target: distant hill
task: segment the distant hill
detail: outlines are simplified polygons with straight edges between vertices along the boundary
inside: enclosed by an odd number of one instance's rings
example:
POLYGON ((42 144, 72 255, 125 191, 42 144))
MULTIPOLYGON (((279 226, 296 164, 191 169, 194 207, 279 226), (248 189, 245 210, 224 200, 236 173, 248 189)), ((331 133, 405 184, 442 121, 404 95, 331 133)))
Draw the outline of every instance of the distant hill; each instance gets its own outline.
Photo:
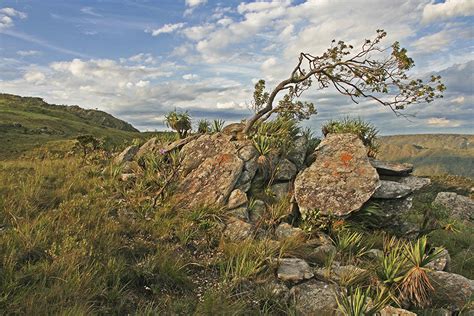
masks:
POLYGON ((140 132, 130 124, 102 111, 85 109, 75 106, 47 104, 43 99, 34 97, 24 97, 8 94, 0 94, 0 158, 14 157, 26 151, 42 145, 46 143, 72 139, 81 134, 91 134, 97 137, 104 138, 110 143, 118 145, 125 140, 130 140, 136 137, 140 137, 140 132))
POLYGON ((404 162, 408 162, 415 165, 415 174, 420 175, 437 175, 448 174, 474 178, 474 135, 436 134, 419 134, 417 135, 405 135, 385 136, 380 138, 380 148, 378 158, 385 160, 404 162))

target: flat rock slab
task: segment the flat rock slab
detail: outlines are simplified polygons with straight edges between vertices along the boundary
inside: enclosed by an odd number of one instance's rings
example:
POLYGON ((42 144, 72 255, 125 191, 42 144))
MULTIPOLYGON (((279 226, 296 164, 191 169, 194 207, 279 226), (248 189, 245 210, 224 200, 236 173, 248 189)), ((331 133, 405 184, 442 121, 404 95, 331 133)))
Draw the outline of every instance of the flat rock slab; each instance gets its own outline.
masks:
POLYGON ((135 145, 131 145, 124 149, 119 155, 114 158, 114 163, 118 165, 129 161, 133 160, 139 149, 139 147, 135 145))
POLYGON ((437 194, 437 195, 433 203, 444 207, 450 211, 452 217, 462 220, 467 220, 474 221, 474 201, 466 196, 459 195, 453 192, 441 192, 437 194))
POLYGON ((343 315, 338 311, 337 302, 335 297, 336 293, 341 292, 337 286, 323 282, 314 280, 310 280, 310 281, 297 285, 290 289, 290 294, 292 295, 295 302, 295 306, 298 313, 302 315, 343 315))
POLYGON ((305 233, 299 228, 294 227, 291 225, 287 223, 281 223, 275 230, 275 235, 278 240, 284 240, 288 238, 301 238, 301 239, 305 238, 305 233))
POLYGON ((203 163, 193 170, 182 180, 177 189, 175 196, 180 206, 184 206, 190 208, 205 205, 216 205, 224 206, 228 199, 240 175, 244 164, 242 160, 236 155, 225 153, 205 159, 203 163))
POLYGON ((450 306, 458 310, 464 307, 469 301, 474 293, 474 281, 470 280, 463 276, 457 274, 440 271, 433 271, 429 273, 430 281, 434 288, 434 292, 431 296, 433 304, 439 307, 450 306))
POLYGON ((311 279, 314 275, 310 267, 307 262, 302 259, 294 258, 285 258, 279 260, 279 264, 277 272, 277 276, 281 281, 297 282, 301 281, 305 279, 311 279))
POLYGON ((374 193, 373 198, 382 199, 397 199, 402 198, 413 192, 412 188, 399 182, 383 180, 380 180, 380 185, 374 193))
POLYGON ((409 176, 400 178, 398 182, 409 187, 414 191, 419 190, 428 185, 431 184, 431 180, 429 178, 425 178, 413 176, 409 176))
POLYGON ((367 156, 367 150, 357 135, 349 134, 329 134, 319 145, 315 151, 315 161, 297 176, 295 182, 295 198, 302 214, 309 210, 317 209, 324 215, 333 214, 343 216, 360 209, 365 202, 371 197, 379 185, 379 176, 375 168, 371 165, 367 156))
POLYGON ((413 170, 413 166, 412 164, 404 163, 390 162, 382 161, 374 159, 370 159, 370 161, 372 165, 376 169, 379 174, 379 175, 394 176, 406 176, 410 174, 413 170))

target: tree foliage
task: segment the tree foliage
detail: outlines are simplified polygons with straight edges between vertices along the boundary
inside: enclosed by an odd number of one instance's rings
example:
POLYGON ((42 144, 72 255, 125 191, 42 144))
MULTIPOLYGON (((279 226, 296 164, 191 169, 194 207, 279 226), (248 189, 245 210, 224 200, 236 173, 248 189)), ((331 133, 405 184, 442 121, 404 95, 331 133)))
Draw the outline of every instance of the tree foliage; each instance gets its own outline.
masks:
POLYGON ((333 41, 330 48, 320 56, 301 52, 297 64, 291 73, 290 77, 280 82, 271 93, 265 92, 265 82, 261 79, 255 86, 253 106, 256 112, 246 123, 245 132, 249 133, 256 122, 260 120, 264 121, 275 113, 290 115, 298 119, 305 119, 316 112, 313 103, 298 101, 302 93, 314 85, 319 91, 333 86, 340 93, 349 97, 353 102, 358 103, 360 98, 367 98, 391 109, 397 116, 402 115, 401 111, 411 104, 430 102, 442 96, 442 92, 446 89, 439 76, 432 76, 427 84, 423 80, 410 78, 407 73, 414 65, 414 60, 408 57, 406 48, 401 48, 399 42, 394 42, 390 47, 381 47, 381 42, 388 34, 382 30, 377 30, 375 38, 365 40, 361 47, 357 49, 343 41, 333 41), (277 96, 282 90, 287 92, 274 108, 274 103, 277 96))

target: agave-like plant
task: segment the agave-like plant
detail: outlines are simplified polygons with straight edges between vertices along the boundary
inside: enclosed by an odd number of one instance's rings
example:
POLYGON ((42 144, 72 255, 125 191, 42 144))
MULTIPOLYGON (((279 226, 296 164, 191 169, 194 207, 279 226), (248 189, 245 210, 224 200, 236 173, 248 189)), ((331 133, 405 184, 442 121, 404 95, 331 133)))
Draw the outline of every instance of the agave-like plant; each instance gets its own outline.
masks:
POLYGON ((257 160, 260 165, 262 165, 267 161, 267 157, 270 153, 272 148, 271 145, 270 139, 266 136, 259 134, 258 134, 253 137, 252 141, 255 148, 259 154, 258 160, 257 160))
POLYGON ((337 250, 341 253, 342 257, 350 261, 359 258, 365 254, 367 249, 363 244, 363 233, 351 231, 347 229, 341 229, 336 235, 334 240, 334 244, 337 250))
POLYGON ((179 135, 180 138, 185 138, 192 127, 191 124, 191 119, 190 115, 186 112, 182 113, 179 113, 175 110, 166 115, 165 118, 166 125, 172 129, 177 131, 179 135))
POLYGON ((214 119, 216 120, 213 120, 211 128, 211 132, 214 133, 221 132, 224 126, 225 122, 225 121, 220 119, 218 120, 214 119))
POLYGON ((336 295, 336 301, 339 309, 345 316, 359 316, 374 315, 386 306, 390 300, 387 290, 383 288, 378 288, 374 291, 371 290, 371 286, 365 289, 358 287, 354 289, 350 288, 347 294, 336 295))
POLYGON ((430 303, 430 297, 429 295, 434 289, 429 279, 428 274, 429 269, 427 265, 438 258, 444 249, 440 247, 432 250, 427 247, 427 239, 425 235, 413 243, 407 243, 404 247, 404 252, 409 268, 400 284, 399 288, 402 298, 407 299, 415 305, 422 308, 426 306, 430 303))
POLYGON ((380 281, 385 285, 389 287, 403 280, 404 276, 404 271, 406 264, 407 260, 404 254, 404 250, 405 244, 401 241, 393 237, 389 238, 385 236, 384 243, 384 251, 381 257, 379 257, 379 265, 377 270, 376 268, 376 273, 380 281))
POLYGON ((211 131, 211 126, 208 120, 203 119, 198 122, 198 133, 203 133, 203 134, 207 133, 211 131))

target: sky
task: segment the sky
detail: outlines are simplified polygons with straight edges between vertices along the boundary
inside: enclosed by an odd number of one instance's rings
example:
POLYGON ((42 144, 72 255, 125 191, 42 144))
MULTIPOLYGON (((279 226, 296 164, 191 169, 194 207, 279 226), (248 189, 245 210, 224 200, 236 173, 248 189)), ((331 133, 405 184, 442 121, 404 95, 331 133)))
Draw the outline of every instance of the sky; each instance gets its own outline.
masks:
POLYGON ((474 133, 474 0, 271 0, 259 1, 167 0, 1 0, 0 5, 0 92, 41 97, 49 103, 75 105, 103 110, 132 124, 142 131, 164 130, 164 114, 175 109, 189 112, 196 124, 199 119, 223 119, 227 122, 236 122, 251 116, 250 104, 255 82, 265 78, 269 90, 288 77, 302 51, 319 56, 329 47, 333 39, 345 41, 359 48, 365 38, 373 38, 377 29, 383 29, 389 34, 383 44, 388 47, 396 40, 405 48, 416 63, 409 75, 426 79, 433 74, 441 75, 447 88, 443 98, 428 104, 419 104, 408 107, 404 114, 411 115, 409 119, 397 117, 386 107, 362 100, 358 104, 330 89, 319 90, 314 87, 303 94, 300 100, 314 102, 318 114, 302 124, 317 131, 325 121, 347 117, 359 117, 374 124, 382 135, 425 133, 474 133))

